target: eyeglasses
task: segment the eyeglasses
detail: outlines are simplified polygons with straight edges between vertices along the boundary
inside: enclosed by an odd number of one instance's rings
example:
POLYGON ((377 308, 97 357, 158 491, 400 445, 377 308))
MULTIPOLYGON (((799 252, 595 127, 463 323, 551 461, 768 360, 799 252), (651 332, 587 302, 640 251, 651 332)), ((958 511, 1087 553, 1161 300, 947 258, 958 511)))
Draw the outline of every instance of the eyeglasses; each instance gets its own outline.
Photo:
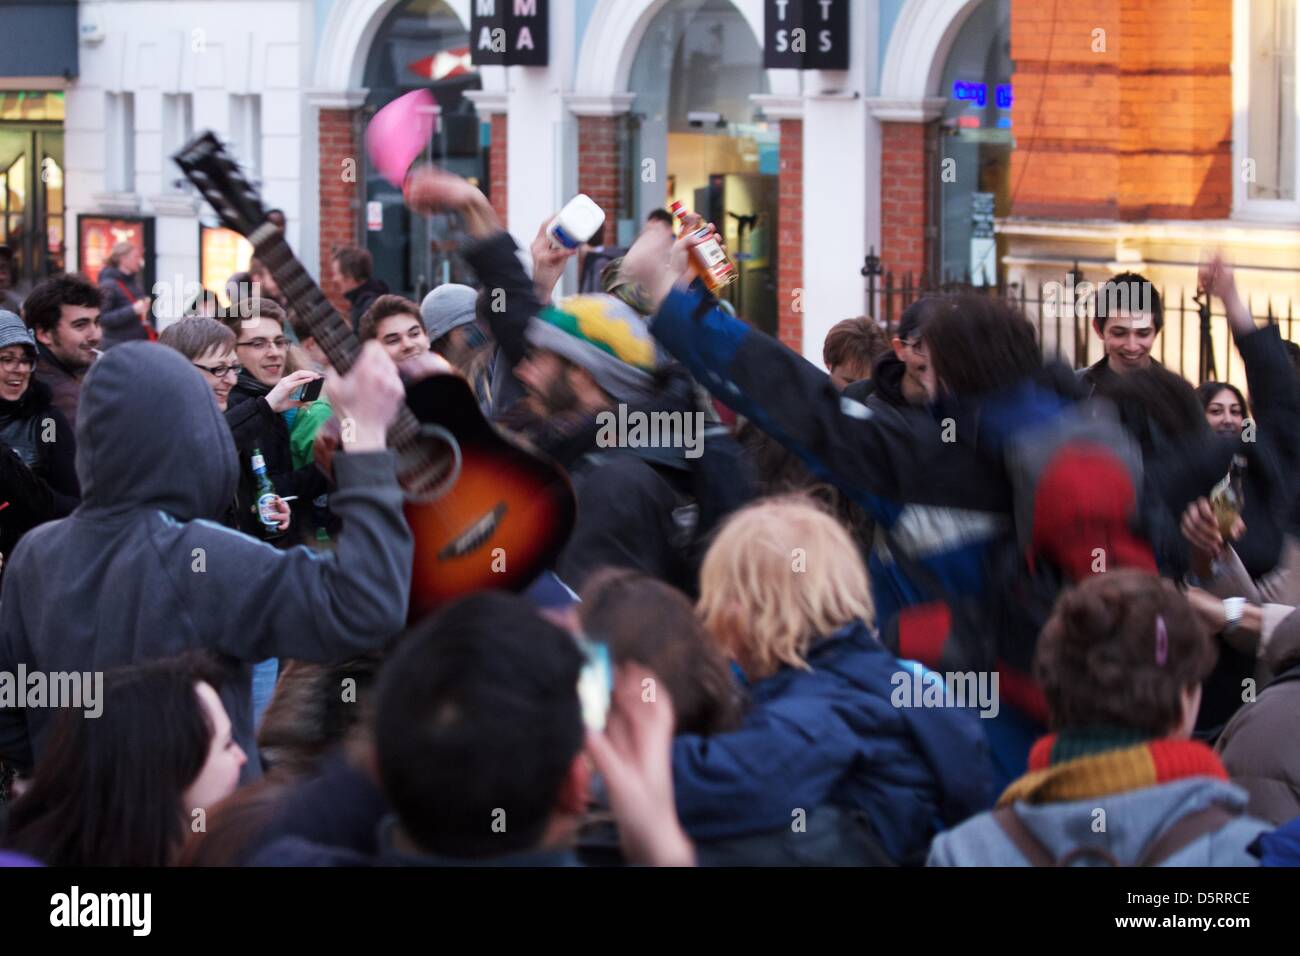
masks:
POLYGON ((33 369, 35 365, 35 360, 32 356, 25 355, 17 356, 8 355, 4 356, 0 356, 0 368, 6 371, 12 371, 19 368, 33 369))
POLYGON ((911 348, 914 353, 921 357, 926 356, 926 347, 923 339, 919 337, 911 340, 902 340, 904 344, 911 348))
POLYGON ((256 351, 264 351, 271 345, 278 349, 282 350, 287 347, 287 340, 283 335, 272 340, 261 337, 250 340, 246 342, 238 342, 236 346, 243 347, 249 347, 256 351))
POLYGON ((210 367, 195 363, 191 363, 197 367, 219 379, 223 378, 232 373, 237 376, 242 372, 244 367, 240 364, 222 364, 210 367))

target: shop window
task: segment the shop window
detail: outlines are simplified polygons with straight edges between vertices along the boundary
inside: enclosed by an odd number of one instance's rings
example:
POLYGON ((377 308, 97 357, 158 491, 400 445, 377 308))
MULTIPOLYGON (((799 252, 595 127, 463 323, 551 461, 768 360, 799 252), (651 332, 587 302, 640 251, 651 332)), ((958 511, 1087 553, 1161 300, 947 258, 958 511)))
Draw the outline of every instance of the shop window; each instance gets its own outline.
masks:
POLYGON ((1233 75, 1234 109, 1234 206, 1237 213, 1250 217, 1300 219, 1300 202, 1297 195, 1298 160, 1296 146, 1297 95, 1300 90, 1296 68, 1296 50, 1300 29, 1297 19, 1297 0, 1237 0, 1234 9, 1234 52, 1233 75))
POLYGON ((629 91, 636 94, 628 124, 624 182, 617 234, 620 246, 633 241, 650 211, 677 199, 716 223, 737 261, 739 277, 724 293, 742 316, 768 332, 776 331, 776 248, 778 209, 777 169, 778 127, 758 119, 751 95, 769 92, 760 43, 740 10, 728 0, 672 0, 652 19, 641 41, 630 73, 629 91))
POLYGON ((960 30, 946 61, 939 92, 948 101, 939 125, 937 167, 927 177, 935 192, 930 203, 930 281, 970 281, 980 286, 997 284, 1003 251, 994 230, 993 217, 1010 213, 1010 157, 1014 142, 1011 121, 1013 96, 1010 45, 1010 0, 985 0, 972 11, 960 30))
MULTIPOLYGON (((439 122, 422 159, 433 162, 476 183, 486 184, 489 136, 465 92, 482 88, 480 77, 470 58, 470 38, 465 25, 445 0, 407 0, 392 11, 376 33, 366 63, 363 85, 369 90, 364 108, 365 118, 395 98, 416 89, 430 89, 439 107, 439 122)), ((364 245, 373 255, 375 275, 393 289, 419 298, 431 287, 444 282, 474 282, 471 274, 456 255, 457 237, 455 224, 446 215, 413 216, 405 206, 400 191, 367 166, 365 177, 365 205, 359 226, 364 245)))

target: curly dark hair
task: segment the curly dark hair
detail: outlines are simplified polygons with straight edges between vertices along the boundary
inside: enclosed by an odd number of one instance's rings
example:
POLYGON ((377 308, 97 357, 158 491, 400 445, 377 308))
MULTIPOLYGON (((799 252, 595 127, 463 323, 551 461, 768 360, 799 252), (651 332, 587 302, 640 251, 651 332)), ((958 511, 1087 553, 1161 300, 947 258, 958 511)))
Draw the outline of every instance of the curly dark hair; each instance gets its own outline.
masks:
POLYGON ((1061 595, 1039 638, 1033 670, 1046 695, 1052 727, 1056 730, 1096 727, 1122 727, 1165 737, 1182 720, 1181 692, 1202 683, 1214 667, 1218 651, 1185 597, 1172 583, 1153 574, 1135 570, 1117 570, 1094 576, 1061 595), (1158 618, 1163 620, 1165 636, 1162 649, 1158 618))

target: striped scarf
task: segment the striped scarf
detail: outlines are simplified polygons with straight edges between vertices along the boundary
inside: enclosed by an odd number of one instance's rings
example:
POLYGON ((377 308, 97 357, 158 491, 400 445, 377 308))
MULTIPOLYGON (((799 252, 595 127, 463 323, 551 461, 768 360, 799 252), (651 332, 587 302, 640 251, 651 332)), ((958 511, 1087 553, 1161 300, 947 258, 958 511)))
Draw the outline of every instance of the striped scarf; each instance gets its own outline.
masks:
POLYGON ((1043 737, 1034 744, 1029 756, 1029 772, 1012 783, 997 802, 1000 807, 1020 801, 1037 804, 1075 801, 1141 789, 1185 778, 1204 776, 1227 780, 1228 776, 1219 758, 1211 748, 1198 741, 1166 738, 1149 739, 1143 734, 1117 729, 1095 729, 1082 731, 1069 731, 1043 737))

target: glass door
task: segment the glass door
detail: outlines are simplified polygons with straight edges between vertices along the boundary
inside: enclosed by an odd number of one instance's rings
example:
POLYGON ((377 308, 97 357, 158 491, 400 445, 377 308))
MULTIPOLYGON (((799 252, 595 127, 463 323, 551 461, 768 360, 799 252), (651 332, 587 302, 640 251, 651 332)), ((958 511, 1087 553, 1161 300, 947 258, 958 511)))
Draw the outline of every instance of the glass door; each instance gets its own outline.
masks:
POLYGON ((64 269, 65 253, 63 159, 63 132, 59 129, 6 126, 0 127, 0 243, 8 247, 12 260, 12 285, 22 293, 46 276, 64 269))

